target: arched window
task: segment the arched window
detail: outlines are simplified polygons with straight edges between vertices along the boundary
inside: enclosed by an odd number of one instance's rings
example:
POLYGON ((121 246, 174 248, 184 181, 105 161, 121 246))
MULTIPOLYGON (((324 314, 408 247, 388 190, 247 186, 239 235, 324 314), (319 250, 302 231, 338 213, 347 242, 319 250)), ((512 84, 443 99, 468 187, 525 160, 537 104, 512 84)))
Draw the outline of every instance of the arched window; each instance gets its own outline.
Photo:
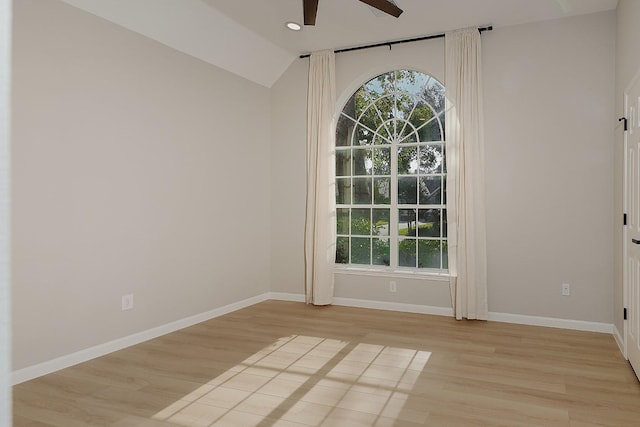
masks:
POLYGON ((386 268, 447 269, 446 182, 444 119, 445 92, 443 85, 431 76, 413 70, 398 70, 382 74, 368 81, 353 94, 342 110, 336 127, 336 152, 337 264, 386 268))

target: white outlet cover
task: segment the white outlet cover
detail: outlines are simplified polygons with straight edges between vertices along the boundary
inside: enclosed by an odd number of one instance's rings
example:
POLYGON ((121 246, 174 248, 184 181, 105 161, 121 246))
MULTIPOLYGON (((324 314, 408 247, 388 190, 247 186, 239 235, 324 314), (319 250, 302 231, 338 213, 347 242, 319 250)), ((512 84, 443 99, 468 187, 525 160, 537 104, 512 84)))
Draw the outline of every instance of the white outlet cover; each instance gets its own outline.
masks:
POLYGON ((127 310, 133 309, 134 305, 134 298, 133 294, 130 294, 122 296, 121 307, 122 311, 127 310))

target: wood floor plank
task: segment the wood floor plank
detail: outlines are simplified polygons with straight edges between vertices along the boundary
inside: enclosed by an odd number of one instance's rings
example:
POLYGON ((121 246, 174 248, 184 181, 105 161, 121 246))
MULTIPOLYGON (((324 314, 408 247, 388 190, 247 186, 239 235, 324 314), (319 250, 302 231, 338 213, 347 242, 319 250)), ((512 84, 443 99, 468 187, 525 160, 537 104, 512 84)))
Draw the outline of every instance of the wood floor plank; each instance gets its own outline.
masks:
POLYGON ((462 322, 446 317, 342 307, 315 307, 293 302, 267 301, 14 387, 14 427, 113 426, 117 427, 236 426, 284 427, 317 426, 500 426, 511 427, 552 426, 640 426, 640 385, 610 335, 494 322, 462 322))

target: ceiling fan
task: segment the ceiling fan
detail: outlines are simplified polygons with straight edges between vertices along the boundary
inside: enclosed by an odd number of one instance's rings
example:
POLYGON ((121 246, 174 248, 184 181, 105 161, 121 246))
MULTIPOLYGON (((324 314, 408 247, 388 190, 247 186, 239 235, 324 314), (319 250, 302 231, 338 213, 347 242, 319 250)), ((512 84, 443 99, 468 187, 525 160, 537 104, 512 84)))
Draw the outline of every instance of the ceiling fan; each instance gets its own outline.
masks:
MULTIPOLYGON (((403 13, 403 10, 390 1, 388 0, 359 0, 359 1, 397 18, 403 13)), ((308 25, 312 26, 315 25, 318 5, 318 0, 303 0, 304 25, 308 25)))

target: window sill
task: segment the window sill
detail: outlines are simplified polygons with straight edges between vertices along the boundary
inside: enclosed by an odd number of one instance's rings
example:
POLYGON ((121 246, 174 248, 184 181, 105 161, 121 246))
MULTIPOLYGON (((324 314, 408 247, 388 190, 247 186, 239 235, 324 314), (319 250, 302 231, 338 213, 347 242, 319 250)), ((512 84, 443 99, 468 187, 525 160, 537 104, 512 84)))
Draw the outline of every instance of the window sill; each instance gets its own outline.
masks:
POLYGON ((416 279, 426 279, 434 281, 439 281, 448 282, 450 277, 448 271, 434 271, 436 270, 422 271, 382 268, 372 268, 348 266, 339 265, 335 265, 334 270, 334 274, 370 276, 395 278, 416 279))

